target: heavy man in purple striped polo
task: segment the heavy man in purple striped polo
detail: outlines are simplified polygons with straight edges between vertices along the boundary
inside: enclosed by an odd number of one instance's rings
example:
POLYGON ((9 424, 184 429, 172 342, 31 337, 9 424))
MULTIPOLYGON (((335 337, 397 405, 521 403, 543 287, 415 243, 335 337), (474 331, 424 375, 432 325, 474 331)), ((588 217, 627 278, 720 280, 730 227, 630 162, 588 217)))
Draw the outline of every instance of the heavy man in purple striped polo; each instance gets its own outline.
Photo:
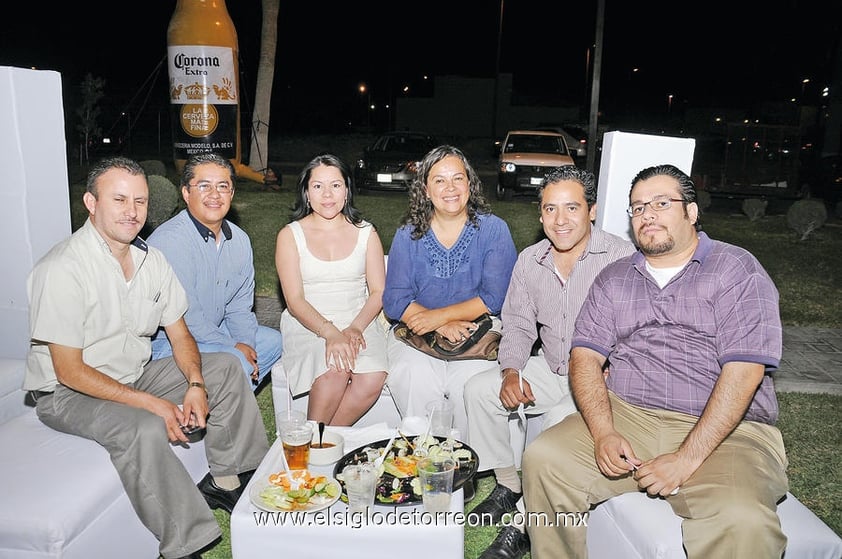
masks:
MULTIPOLYGON (((779 411, 770 373, 777 368, 783 350, 777 288, 755 257, 742 248, 712 240, 698 229, 699 209, 692 179, 672 164, 643 169, 633 180, 628 211, 639 251, 606 267, 595 280, 575 324, 570 367, 571 388, 579 411, 543 433, 527 449, 523 458, 524 496, 528 512, 555 518, 557 513, 579 513, 615 495, 643 490, 653 497, 665 499, 682 520, 683 543, 688 557, 781 557, 787 544, 777 514, 777 502, 787 493, 786 457, 781 434, 774 425, 779 411), (603 377, 603 364, 610 360, 610 373, 603 377)), ((528 524, 533 559, 585 557, 587 526, 540 526, 528 524)))
MULTIPOLYGON (((594 227, 592 223, 596 215, 597 188, 593 173, 573 166, 562 166, 547 174, 539 191, 540 220, 546 238, 524 249, 516 261, 501 313, 503 328, 499 351, 499 367, 474 377, 466 384, 465 397, 471 445, 478 454, 481 469, 493 469, 497 483, 490 496, 472 510, 480 522, 497 524, 505 513, 514 511, 521 496, 521 486, 512 451, 508 421, 511 412, 519 408, 529 414, 544 414, 544 427, 554 424, 575 410, 567 378, 569 354, 574 322, 594 278, 606 265, 635 251, 633 244, 594 227), (536 356, 531 353, 538 339, 541 345, 536 356)), ((483 554, 481 559, 517 559, 528 551, 528 538, 521 528, 506 526, 483 554)))

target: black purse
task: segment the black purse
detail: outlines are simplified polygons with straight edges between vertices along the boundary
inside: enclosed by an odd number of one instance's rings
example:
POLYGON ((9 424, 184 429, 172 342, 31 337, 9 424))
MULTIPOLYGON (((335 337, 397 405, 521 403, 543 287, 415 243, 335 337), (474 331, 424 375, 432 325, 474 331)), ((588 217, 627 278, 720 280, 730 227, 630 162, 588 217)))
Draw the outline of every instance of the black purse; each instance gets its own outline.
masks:
POLYGON ((459 360, 480 359, 493 361, 497 359, 499 344, 501 333, 491 329, 493 324, 491 316, 486 313, 472 321, 478 326, 470 336, 457 342, 452 342, 445 337, 435 331, 422 335, 415 334, 405 323, 399 322, 394 329, 394 336, 404 343, 428 355, 447 361, 459 360))

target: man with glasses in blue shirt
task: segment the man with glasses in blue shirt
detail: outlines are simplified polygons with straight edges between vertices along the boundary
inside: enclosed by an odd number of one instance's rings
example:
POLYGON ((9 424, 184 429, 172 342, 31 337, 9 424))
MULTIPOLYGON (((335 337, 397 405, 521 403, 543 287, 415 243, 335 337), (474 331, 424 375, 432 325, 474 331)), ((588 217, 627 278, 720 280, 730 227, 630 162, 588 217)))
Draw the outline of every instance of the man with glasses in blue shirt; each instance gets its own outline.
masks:
POLYGON ((587 513, 590 507, 619 494, 640 491, 665 500, 682 520, 683 543, 688 557, 781 557, 787 544, 777 514, 777 503, 788 490, 786 453, 776 422, 778 409, 771 372, 778 367, 783 347, 777 288, 755 257, 742 248, 715 240, 698 230, 699 211, 693 179, 671 164, 643 169, 632 182, 628 212, 639 251, 607 266, 595 279, 575 323, 569 370, 570 386, 579 410, 540 435, 523 453, 523 483, 526 508, 532 519, 548 518, 552 525, 527 524, 533 559, 585 557, 587 524, 572 526, 556 521, 568 513, 587 513), (603 376, 604 363, 610 362, 610 374, 603 376))
MULTIPOLYGON (((147 241, 164 253, 188 294, 189 305, 184 319, 201 352, 228 352, 238 357, 252 386, 256 389, 282 354, 282 339, 279 330, 259 325, 253 311, 255 282, 252 245, 248 235, 243 230, 226 219, 233 199, 235 170, 229 160, 215 153, 201 153, 188 158, 181 179, 181 189, 187 208, 156 228, 147 241)), ((160 330, 152 342, 153 360, 171 355, 172 349, 164 330, 160 330)))

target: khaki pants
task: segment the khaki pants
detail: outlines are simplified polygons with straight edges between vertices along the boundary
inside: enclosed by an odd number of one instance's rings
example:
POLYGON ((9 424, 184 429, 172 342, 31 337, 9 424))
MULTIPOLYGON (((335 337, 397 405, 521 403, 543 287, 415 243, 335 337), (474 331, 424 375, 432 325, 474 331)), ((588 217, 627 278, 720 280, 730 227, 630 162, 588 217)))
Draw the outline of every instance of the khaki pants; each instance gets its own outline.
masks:
MULTIPOLYGON (((676 514, 683 518, 682 528, 684 545, 688 558, 780 558, 787 543, 776 512, 778 502, 789 488, 785 472, 787 464, 782 438, 777 427, 744 420, 705 461, 675 495, 666 499, 676 514)), ((616 495, 639 490, 632 476, 608 479, 599 471, 594 458, 594 443, 580 414, 576 413, 544 432, 526 449, 523 459, 523 481, 527 515, 527 529, 531 539, 532 559, 586 558, 586 526, 579 522, 565 524, 564 520, 588 511, 590 507, 616 495)), ((628 404, 610 394, 615 429, 628 440, 639 458, 645 460, 676 450, 697 421, 696 417, 680 413, 660 410, 649 410, 628 404)))

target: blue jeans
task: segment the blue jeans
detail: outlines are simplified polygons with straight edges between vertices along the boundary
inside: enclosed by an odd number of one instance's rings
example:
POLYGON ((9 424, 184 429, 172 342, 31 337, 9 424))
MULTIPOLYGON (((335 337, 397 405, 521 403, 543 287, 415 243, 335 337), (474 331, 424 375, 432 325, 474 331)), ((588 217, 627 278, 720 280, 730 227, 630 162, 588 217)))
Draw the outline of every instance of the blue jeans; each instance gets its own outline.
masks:
MULTIPOLYGON (((251 375, 253 369, 252 365, 246 360, 245 355, 235 347, 215 344, 197 342, 200 353, 226 352, 238 357, 253 389, 257 388, 282 354, 282 335, 277 329, 259 325, 256 335, 256 350, 258 358, 258 380, 256 384, 252 382, 251 375)), ((152 341, 152 360, 172 356, 172 347, 167 337, 160 333, 152 341)))

